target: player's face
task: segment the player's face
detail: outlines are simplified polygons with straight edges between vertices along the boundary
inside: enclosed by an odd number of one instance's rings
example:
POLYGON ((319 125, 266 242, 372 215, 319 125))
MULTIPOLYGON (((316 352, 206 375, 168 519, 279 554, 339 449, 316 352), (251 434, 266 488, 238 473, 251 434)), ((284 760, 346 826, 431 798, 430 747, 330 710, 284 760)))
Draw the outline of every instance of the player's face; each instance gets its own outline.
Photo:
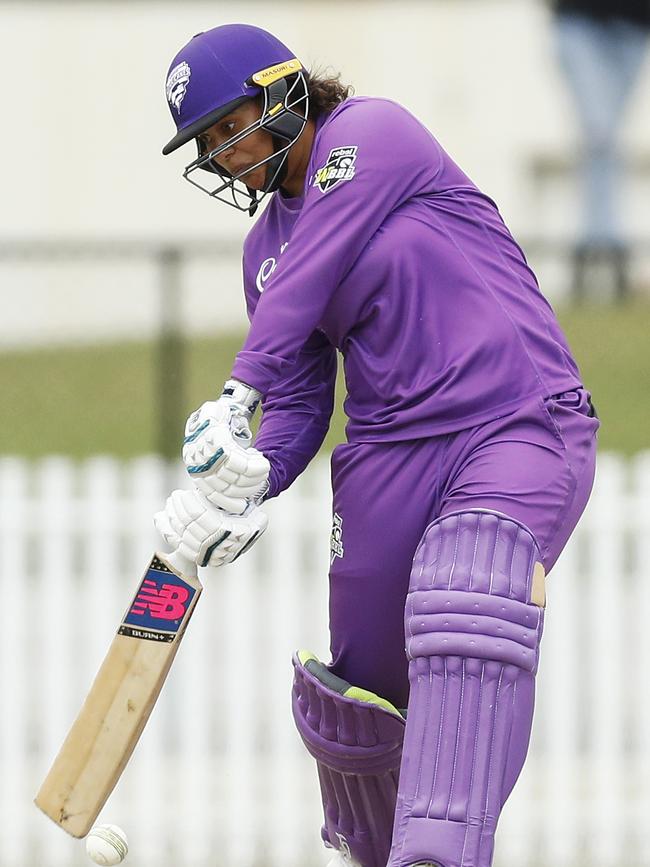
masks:
MULTIPOLYGON (((257 130, 245 137, 238 143, 220 153, 215 159, 218 165, 233 175, 238 175, 243 171, 242 181, 248 186, 257 190, 263 189, 266 177, 267 166, 263 165, 253 171, 245 172, 247 168, 253 166, 272 155, 273 151, 272 136, 266 130, 257 130)), ((249 100, 224 117, 198 137, 202 153, 207 153, 224 144, 231 138, 244 130, 260 118, 261 108, 258 100, 249 100)))

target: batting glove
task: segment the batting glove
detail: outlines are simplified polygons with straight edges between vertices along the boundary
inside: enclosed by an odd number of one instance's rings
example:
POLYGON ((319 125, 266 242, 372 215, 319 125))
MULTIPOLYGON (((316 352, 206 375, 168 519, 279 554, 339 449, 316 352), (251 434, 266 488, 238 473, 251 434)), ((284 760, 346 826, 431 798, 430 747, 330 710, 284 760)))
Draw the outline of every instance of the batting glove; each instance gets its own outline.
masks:
POLYGON ((175 490, 168 498, 164 509, 154 515, 154 525, 168 546, 184 558, 201 566, 217 567, 232 562, 253 545, 266 529, 269 517, 260 509, 253 506, 245 516, 231 515, 213 506, 197 490, 175 490))
POLYGON ((261 397, 259 392, 235 380, 229 380, 219 400, 206 402, 190 416, 186 424, 183 448, 183 459, 188 472, 197 488, 212 504, 229 513, 241 515, 252 505, 258 505, 267 493, 270 464, 264 455, 252 446, 251 419, 261 397))

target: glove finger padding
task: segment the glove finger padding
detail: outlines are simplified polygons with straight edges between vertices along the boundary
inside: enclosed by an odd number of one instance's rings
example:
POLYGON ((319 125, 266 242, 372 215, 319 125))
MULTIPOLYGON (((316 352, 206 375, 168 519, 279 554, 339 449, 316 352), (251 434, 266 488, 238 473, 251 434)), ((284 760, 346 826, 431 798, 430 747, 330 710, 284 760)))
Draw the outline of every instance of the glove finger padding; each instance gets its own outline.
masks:
POLYGON ((233 515, 241 515, 245 512, 249 505, 248 499, 239 497, 235 498, 216 492, 210 490, 209 486, 196 485, 213 507, 233 515))
POLYGON ((175 516, 179 522, 184 526, 188 526, 201 515, 204 510, 199 500, 194 496, 194 492, 190 490, 176 490, 170 496, 167 501, 170 516, 175 516))
POLYGON ((173 527, 169 516, 164 509, 155 514, 153 519, 156 530, 168 546, 173 549, 177 548, 181 540, 181 536, 173 527))
POLYGON ((183 448, 183 458, 188 472, 199 489, 215 507, 234 514, 242 515, 252 502, 259 503, 268 489, 270 463, 263 454, 250 446, 250 430, 245 412, 239 417, 236 405, 224 406, 222 398, 218 401, 207 402, 191 416, 186 426, 186 436, 183 448))
POLYGON ((266 514, 256 507, 250 508, 246 515, 233 515, 215 507, 197 490, 178 490, 173 492, 167 500, 165 508, 154 516, 155 527, 168 545, 199 566, 220 566, 231 562, 243 553, 263 534, 269 522, 266 514))
POLYGON ((251 477, 241 475, 233 481, 228 481, 222 477, 220 469, 217 474, 195 478, 194 481, 196 486, 212 505, 231 513, 240 515, 244 513, 251 503, 260 504, 269 488, 268 478, 270 470, 270 465, 264 456, 258 453, 264 462, 265 468, 264 472, 251 477))

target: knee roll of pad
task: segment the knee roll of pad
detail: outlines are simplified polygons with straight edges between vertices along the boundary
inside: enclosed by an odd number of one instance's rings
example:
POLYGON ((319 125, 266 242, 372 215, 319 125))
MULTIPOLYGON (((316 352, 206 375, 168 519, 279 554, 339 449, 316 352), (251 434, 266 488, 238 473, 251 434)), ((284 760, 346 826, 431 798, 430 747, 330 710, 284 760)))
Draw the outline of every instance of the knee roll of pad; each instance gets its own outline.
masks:
POLYGON ((534 682, 543 623, 543 572, 537 543, 528 528, 498 513, 475 511, 444 516, 427 529, 415 555, 405 613, 405 636, 409 666, 410 696, 390 867, 401 867, 429 861, 448 867, 490 867, 496 825, 502 806, 522 766, 528 745, 534 698, 534 682))
POLYGON ((543 610, 531 600, 540 593, 534 582, 542 572, 537 544, 527 528, 507 518, 489 512, 469 512, 445 517, 428 528, 415 555, 407 602, 405 624, 407 654, 409 658, 455 655, 502 662, 532 672, 537 669, 543 610))
POLYGON ((334 675, 312 655, 302 651, 294 656, 294 678, 292 706, 295 721, 304 744, 317 763, 324 813, 323 840, 329 845, 352 857, 363 867, 385 867, 389 852, 405 725, 404 718, 390 703, 367 691, 354 687, 334 675))

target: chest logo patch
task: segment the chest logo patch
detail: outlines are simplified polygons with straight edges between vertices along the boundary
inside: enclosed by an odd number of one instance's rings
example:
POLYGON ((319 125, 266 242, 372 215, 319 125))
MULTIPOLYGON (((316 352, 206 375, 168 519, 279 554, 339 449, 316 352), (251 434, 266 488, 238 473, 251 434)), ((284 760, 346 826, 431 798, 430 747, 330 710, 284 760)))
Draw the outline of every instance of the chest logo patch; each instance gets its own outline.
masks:
POLYGON ((355 175, 355 166, 357 154, 357 146, 346 146, 335 148, 331 150, 325 164, 316 171, 313 182, 313 186, 318 187, 322 193, 326 193, 336 185, 344 181, 350 181, 355 175))

